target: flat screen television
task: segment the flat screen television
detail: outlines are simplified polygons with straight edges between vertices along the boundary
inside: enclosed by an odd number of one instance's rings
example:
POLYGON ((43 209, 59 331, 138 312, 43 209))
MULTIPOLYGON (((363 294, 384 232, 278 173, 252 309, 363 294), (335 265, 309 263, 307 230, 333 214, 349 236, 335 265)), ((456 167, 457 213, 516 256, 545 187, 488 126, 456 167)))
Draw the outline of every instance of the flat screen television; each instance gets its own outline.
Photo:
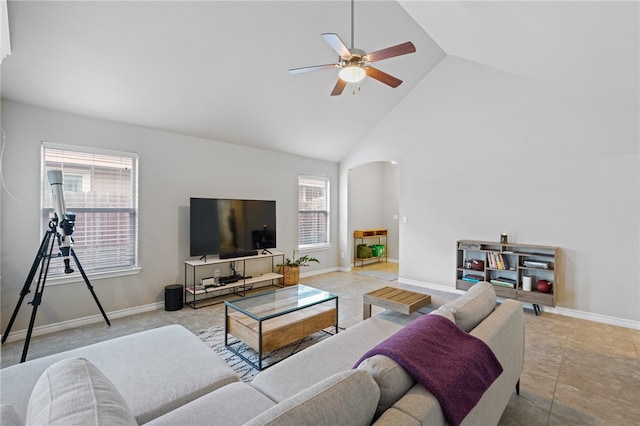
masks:
POLYGON ((276 201, 262 200, 218 199, 206 198, 192 198, 190 200, 190 256, 203 256, 217 254, 228 254, 250 250, 262 250, 276 247, 276 201))

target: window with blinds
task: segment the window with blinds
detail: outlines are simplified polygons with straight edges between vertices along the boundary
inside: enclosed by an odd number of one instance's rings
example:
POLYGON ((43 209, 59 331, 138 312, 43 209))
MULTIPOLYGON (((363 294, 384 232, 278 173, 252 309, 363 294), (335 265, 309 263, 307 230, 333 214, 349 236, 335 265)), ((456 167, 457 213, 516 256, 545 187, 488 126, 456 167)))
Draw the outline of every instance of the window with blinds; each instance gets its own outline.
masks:
POLYGON ((329 179, 323 177, 303 176, 299 176, 298 192, 299 198, 299 206, 298 241, 299 249, 306 249, 321 246, 329 245, 329 218, 330 206, 329 202, 330 184, 329 179))
MULTIPOLYGON (((42 220, 43 232, 49 228, 49 222, 54 215, 51 190, 47 175, 48 170, 61 170, 63 174, 63 187, 65 206, 67 213, 76 213, 73 249, 86 273, 112 272, 137 267, 137 212, 138 208, 137 179, 137 155, 132 153, 110 152, 44 143, 42 150, 42 220)), ((50 263, 49 276, 64 275, 63 261, 58 262, 54 260, 50 263)))

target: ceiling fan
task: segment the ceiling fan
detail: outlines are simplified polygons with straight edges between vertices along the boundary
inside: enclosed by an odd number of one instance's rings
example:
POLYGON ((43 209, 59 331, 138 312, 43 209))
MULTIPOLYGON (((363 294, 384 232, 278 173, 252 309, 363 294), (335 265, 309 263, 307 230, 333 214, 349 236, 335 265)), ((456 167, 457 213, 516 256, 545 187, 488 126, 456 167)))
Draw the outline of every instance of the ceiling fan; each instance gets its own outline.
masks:
POLYGON ((351 48, 347 48, 337 34, 331 33, 323 33, 322 36, 325 40, 339 55, 339 59, 337 63, 290 69, 288 74, 296 74, 332 68, 339 68, 339 78, 330 96, 336 96, 341 94, 348 83, 358 83, 367 76, 379 81, 393 88, 398 87, 403 81, 369 65, 377 61, 415 52, 415 47, 412 42, 407 42, 373 52, 367 53, 362 50, 354 48, 354 0, 351 0, 351 48))

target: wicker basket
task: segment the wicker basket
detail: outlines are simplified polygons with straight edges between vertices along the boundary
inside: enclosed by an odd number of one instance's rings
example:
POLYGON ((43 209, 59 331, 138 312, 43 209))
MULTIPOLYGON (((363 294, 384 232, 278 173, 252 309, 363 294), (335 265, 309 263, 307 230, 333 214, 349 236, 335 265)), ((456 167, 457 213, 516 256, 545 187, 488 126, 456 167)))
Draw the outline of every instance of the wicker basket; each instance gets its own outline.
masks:
POLYGON ((295 285, 299 283, 300 273, 300 267, 286 266, 279 266, 279 273, 283 275, 283 284, 286 286, 290 286, 295 285))

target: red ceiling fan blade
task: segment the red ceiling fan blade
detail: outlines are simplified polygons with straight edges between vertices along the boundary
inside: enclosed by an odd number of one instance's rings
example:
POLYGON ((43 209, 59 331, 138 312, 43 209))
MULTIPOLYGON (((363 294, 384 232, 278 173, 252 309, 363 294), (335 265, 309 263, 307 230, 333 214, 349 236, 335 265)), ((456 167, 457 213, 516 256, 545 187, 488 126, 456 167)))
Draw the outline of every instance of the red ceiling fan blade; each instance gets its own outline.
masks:
POLYGON ((341 58, 350 59, 352 56, 345 44, 342 41, 337 34, 333 33, 323 33, 322 35, 325 40, 341 58))
POLYGON ((401 44, 383 49, 367 54, 366 56, 370 62, 373 62, 398 56, 415 52, 416 49, 412 42, 406 42, 401 44))
POLYGON ((316 71, 326 69, 335 68, 339 66, 338 64, 324 64, 326 65, 321 65, 305 67, 290 69, 288 70, 289 74, 298 74, 308 72, 316 71))
POLYGON ((340 95, 343 91, 347 84, 347 82, 341 79, 338 79, 338 80, 332 92, 331 91, 331 96, 335 96, 340 95))
POLYGON ((391 87, 395 88, 399 86, 402 82, 402 81, 388 74, 373 67, 366 67, 366 72, 367 76, 371 77, 391 87))

